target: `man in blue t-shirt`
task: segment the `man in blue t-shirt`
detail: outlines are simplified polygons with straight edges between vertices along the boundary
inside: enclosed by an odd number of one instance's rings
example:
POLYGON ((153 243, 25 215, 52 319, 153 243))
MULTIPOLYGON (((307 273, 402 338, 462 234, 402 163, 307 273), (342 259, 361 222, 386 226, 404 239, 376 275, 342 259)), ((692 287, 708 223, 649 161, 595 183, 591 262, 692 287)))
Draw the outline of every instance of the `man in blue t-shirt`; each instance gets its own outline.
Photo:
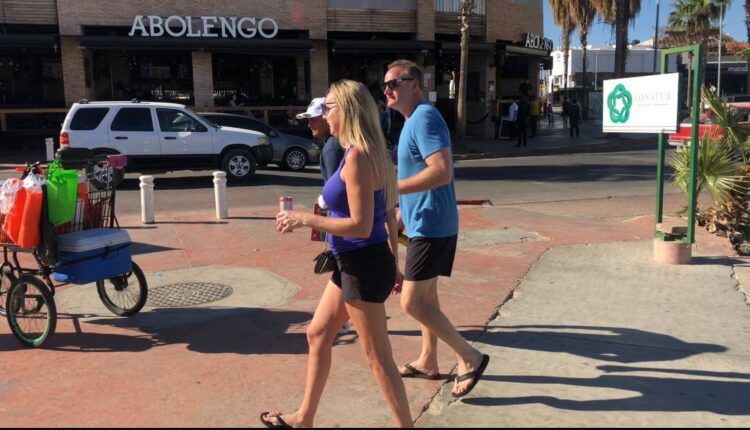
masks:
POLYGON ((398 149, 398 184, 401 215, 409 240, 403 277, 401 304, 403 309, 421 323, 423 339, 421 355, 418 359, 399 368, 402 377, 440 379, 437 361, 437 338, 447 343, 457 354, 458 374, 452 393, 454 397, 466 396, 480 379, 490 357, 481 353, 464 340, 440 309, 437 291, 437 276, 451 276, 455 253, 459 223, 454 184, 450 134, 442 116, 434 107, 425 101, 422 87, 423 73, 416 64, 408 60, 399 60, 390 64, 384 79, 384 92, 389 107, 401 113, 407 119, 400 135, 398 149))

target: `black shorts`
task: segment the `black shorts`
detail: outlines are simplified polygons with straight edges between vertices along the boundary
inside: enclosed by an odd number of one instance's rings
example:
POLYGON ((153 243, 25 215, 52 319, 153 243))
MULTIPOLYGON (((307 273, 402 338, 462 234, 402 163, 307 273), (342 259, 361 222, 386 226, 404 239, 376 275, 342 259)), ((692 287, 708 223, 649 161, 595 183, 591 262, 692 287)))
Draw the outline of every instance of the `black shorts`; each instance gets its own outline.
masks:
POLYGON ((421 281, 430 279, 440 276, 450 277, 452 272, 452 268, 456 251, 457 235, 444 238, 434 238, 418 237, 409 239, 409 243, 407 247, 404 279, 408 281, 421 281))
POLYGON ((359 300, 372 303, 384 303, 391 293, 395 283, 396 269, 396 263, 387 241, 367 246, 363 248, 341 253, 335 256, 337 267, 333 272, 331 279, 342 291, 342 295, 344 302, 359 300))

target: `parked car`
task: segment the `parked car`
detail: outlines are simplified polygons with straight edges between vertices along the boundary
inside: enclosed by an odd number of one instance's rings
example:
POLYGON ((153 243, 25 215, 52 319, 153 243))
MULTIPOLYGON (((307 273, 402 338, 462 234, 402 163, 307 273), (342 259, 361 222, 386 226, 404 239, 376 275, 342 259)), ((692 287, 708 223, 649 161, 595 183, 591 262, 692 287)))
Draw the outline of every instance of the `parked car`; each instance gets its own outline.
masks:
POLYGON ((280 132, 275 128, 259 120, 244 115, 206 112, 199 114, 220 127, 232 127, 260 132, 270 137, 273 148, 273 156, 271 162, 275 163, 285 169, 293 171, 301 171, 309 164, 319 164, 320 148, 309 139, 280 132))
POLYGON ((226 172, 228 180, 248 180, 254 176, 257 165, 271 161, 273 149, 269 138, 261 133, 237 128, 215 126, 180 104, 134 101, 89 102, 83 101, 72 105, 63 123, 60 138, 60 147, 85 148, 91 149, 94 155, 103 157, 109 154, 125 154, 128 158, 127 171, 153 171, 160 172, 187 169, 220 169, 226 172))
MULTIPOLYGON (((692 121, 690 116, 686 116, 681 122, 677 133, 668 134, 668 143, 679 148, 685 147, 689 147, 691 142, 692 121)), ((709 110, 700 115, 699 120, 698 138, 701 140, 706 133, 711 133, 717 138, 723 137, 723 129, 718 125, 716 116, 710 113, 709 110)), ((737 115, 739 120, 739 125, 744 128, 746 132, 750 132, 750 127, 748 127, 748 111, 750 111, 750 103, 744 102, 729 103, 730 111, 737 115)))

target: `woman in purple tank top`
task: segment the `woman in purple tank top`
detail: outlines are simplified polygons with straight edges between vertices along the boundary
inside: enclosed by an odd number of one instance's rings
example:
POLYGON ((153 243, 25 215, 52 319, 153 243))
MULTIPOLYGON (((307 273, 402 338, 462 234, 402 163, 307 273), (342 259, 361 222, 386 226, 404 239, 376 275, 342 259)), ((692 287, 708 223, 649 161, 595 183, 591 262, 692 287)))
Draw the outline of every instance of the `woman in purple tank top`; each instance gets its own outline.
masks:
POLYGON ((327 181, 323 191, 324 199, 329 208, 330 217, 323 217, 304 212, 284 211, 276 215, 277 230, 283 233, 305 227, 327 232, 337 265, 324 291, 307 332, 309 347, 307 385, 302 403, 295 413, 264 412, 259 416, 265 427, 311 427, 331 368, 332 345, 340 327, 350 318, 378 385, 399 427, 412 427, 413 423, 404 386, 393 358, 388 335, 384 302, 401 280, 396 265, 398 258, 398 238, 395 206, 398 192, 394 167, 388 154, 375 102, 366 87, 358 82, 344 80, 332 84, 327 95, 323 111, 333 135, 337 137, 346 151, 337 171, 327 181))

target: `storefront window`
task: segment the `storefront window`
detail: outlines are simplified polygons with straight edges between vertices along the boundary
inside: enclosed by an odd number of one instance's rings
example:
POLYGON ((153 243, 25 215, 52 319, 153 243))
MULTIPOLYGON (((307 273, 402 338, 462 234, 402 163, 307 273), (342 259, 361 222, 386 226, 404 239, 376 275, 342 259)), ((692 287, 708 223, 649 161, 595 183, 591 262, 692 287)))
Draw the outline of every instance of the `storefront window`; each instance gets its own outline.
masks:
POLYGON ((64 107, 64 90, 61 61, 59 56, 51 50, 42 50, 31 52, 35 50, 18 49, 0 51, 0 106, 8 108, 41 107, 64 107))
POLYGON ((214 53, 213 57, 214 98, 216 106, 258 106, 291 105, 304 103, 304 89, 298 88, 298 65, 297 58, 292 56, 264 57, 253 55, 231 54, 222 54, 214 53))
POLYGON ((193 98, 192 58, 190 52, 171 52, 155 51, 151 52, 131 51, 94 51, 93 56, 93 92, 96 100, 126 100, 134 98, 141 100, 166 101, 187 104, 193 104, 193 98))

